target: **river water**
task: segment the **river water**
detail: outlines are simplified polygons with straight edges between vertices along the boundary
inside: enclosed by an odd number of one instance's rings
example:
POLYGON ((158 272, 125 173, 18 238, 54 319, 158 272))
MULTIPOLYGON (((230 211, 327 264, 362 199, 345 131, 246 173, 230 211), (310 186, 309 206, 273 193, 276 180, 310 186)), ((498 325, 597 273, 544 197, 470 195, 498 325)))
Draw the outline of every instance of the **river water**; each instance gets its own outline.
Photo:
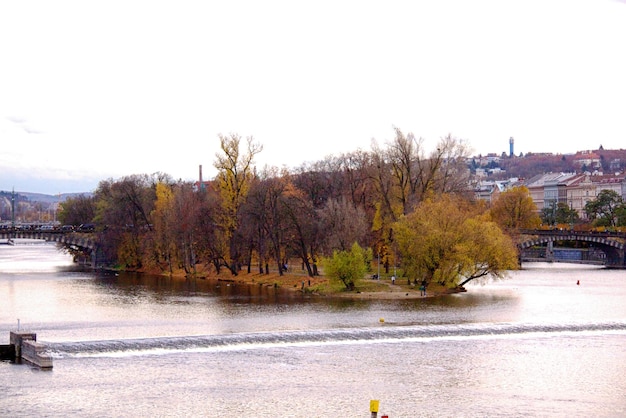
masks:
POLYGON ((7 345, 9 331, 18 327, 36 332, 38 341, 46 343, 54 358, 54 369, 45 372, 24 364, 0 363, 0 416, 71 416, 368 417, 370 400, 380 400, 379 417, 478 416, 626 416, 626 273, 621 271, 569 264, 528 264, 504 281, 468 286, 468 293, 410 301, 355 301, 296 296, 268 288, 211 282, 96 273, 75 269, 69 257, 49 245, 0 246, 0 342, 7 345))

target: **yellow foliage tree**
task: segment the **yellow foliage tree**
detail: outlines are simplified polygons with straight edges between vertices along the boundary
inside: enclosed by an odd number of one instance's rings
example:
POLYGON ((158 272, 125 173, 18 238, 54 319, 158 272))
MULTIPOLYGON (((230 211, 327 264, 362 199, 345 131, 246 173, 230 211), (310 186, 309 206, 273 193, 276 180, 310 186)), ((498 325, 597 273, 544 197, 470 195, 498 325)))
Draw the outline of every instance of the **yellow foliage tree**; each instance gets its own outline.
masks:
POLYGON ((227 136, 219 135, 221 153, 217 153, 214 165, 218 171, 217 180, 222 202, 222 215, 220 223, 226 234, 226 239, 229 243, 229 253, 227 257, 231 259, 230 268, 233 275, 237 273, 235 266, 239 257, 237 244, 234 240, 235 232, 239 226, 240 210, 245 201, 248 194, 251 180, 253 176, 253 158, 262 151, 262 146, 254 142, 252 137, 247 137, 247 147, 245 151, 240 149, 241 138, 237 133, 227 136))
POLYGON ((406 274, 419 280, 433 281, 449 287, 461 286, 472 280, 488 276, 503 277, 506 271, 517 267, 517 252, 513 243, 495 223, 489 221, 479 213, 477 207, 459 198, 448 195, 443 195, 435 199, 428 199, 420 204, 414 212, 400 219, 395 226, 396 238, 406 274))
POLYGON ((357 243, 353 243, 350 251, 343 250, 341 251, 335 250, 332 257, 326 258, 322 260, 326 274, 331 280, 340 281, 345 287, 349 291, 355 290, 359 282, 364 276, 367 270, 367 264, 371 257, 371 249, 363 249, 357 243))
POLYGON ((490 209, 491 218, 495 222, 502 228, 509 233, 515 233, 521 229, 530 229, 537 228, 541 222, 536 206, 531 197, 528 189, 524 186, 520 186, 501 193, 490 209))
POLYGON ((157 265, 164 261, 167 265, 171 275, 176 261, 176 246, 172 230, 175 222, 173 218, 173 192, 171 186, 162 182, 156 183, 156 196, 155 207, 152 216, 155 228, 155 255, 157 265))

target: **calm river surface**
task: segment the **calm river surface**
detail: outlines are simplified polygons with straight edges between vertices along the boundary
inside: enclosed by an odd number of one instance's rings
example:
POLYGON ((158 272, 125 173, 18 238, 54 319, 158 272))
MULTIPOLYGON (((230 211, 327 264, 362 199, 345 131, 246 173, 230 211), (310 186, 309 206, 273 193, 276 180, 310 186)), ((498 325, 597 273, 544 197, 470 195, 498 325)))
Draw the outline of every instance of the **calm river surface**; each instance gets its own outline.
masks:
POLYGON ((0 343, 8 344, 9 331, 20 327, 37 333, 38 341, 46 343, 54 357, 54 369, 47 371, 0 361, 0 416, 97 416, 324 417, 370 417, 369 400, 380 399, 380 413, 391 418, 425 416, 581 416, 611 417, 626 416, 626 272, 566 264, 529 264, 506 280, 485 285, 470 285, 466 294, 410 301, 351 301, 296 297, 278 294, 272 289, 219 284, 205 280, 189 281, 76 271, 68 257, 49 245, 16 246, 0 245, 0 343))

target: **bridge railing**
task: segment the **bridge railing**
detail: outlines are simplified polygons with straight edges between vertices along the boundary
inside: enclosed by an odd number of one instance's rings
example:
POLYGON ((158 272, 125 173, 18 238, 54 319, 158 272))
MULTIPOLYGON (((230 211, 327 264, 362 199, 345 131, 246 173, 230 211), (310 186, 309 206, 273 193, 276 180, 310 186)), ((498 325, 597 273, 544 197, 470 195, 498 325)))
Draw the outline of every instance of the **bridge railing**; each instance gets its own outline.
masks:
POLYGON ((519 231, 521 235, 563 236, 573 235, 576 236, 587 236, 610 237, 626 238, 626 232, 605 230, 606 231, 596 231, 592 230, 588 231, 582 231, 562 229, 524 229, 519 231))

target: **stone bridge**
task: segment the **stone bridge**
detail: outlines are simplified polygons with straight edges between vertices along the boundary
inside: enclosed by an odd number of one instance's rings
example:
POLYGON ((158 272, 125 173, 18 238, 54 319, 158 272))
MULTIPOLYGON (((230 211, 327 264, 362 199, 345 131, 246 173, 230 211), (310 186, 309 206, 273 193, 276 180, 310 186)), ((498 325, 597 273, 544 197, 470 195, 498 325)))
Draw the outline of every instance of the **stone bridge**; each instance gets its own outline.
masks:
POLYGON ((517 245, 521 253, 528 249, 538 246, 546 246, 545 259, 549 261, 555 260, 554 253, 554 243, 566 241, 580 241, 589 243, 592 248, 602 251, 605 255, 605 260, 604 264, 608 267, 621 268, 625 268, 626 264, 625 251, 626 233, 618 232, 573 231, 559 230, 524 230, 521 235, 525 238, 517 245))

